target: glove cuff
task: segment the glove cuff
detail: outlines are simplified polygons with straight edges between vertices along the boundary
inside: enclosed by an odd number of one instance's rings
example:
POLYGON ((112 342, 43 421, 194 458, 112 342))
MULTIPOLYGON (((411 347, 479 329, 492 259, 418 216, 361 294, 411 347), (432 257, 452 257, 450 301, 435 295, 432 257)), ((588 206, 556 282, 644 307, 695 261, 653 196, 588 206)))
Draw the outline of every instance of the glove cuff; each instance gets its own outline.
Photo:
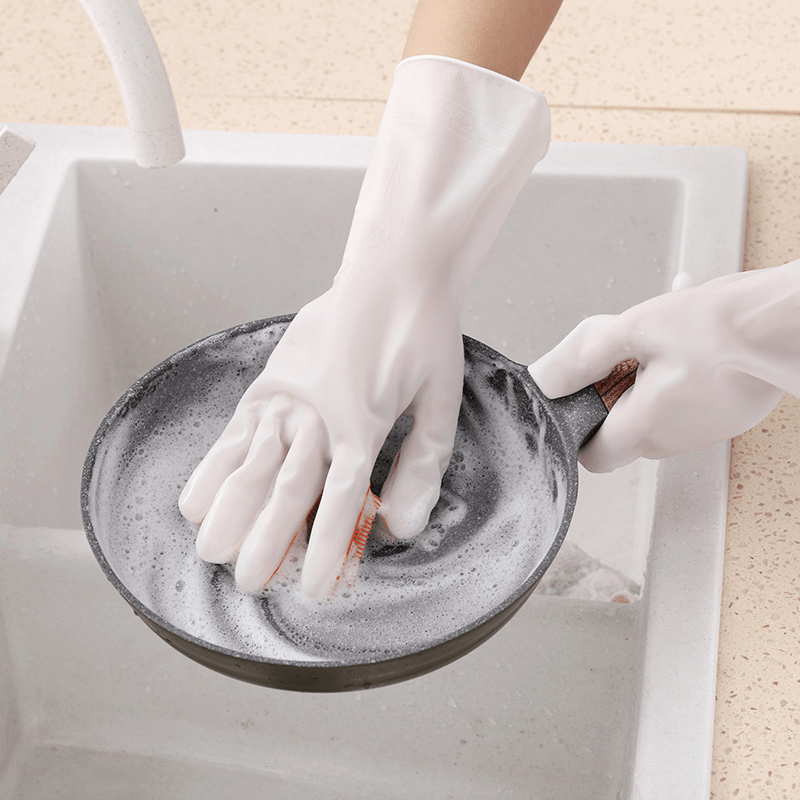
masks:
POLYGON ((518 194, 538 160, 546 154, 551 127, 546 99, 539 93, 497 73, 450 58, 435 56, 414 56, 398 64, 370 163, 363 183, 340 273, 382 270, 380 281, 407 283, 415 294, 433 294, 460 303, 518 194))
POLYGON ((513 79, 479 66, 448 57, 423 55, 406 58, 395 67, 393 85, 384 114, 384 121, 399 120, 441 125, 478 146, 504 153, 515 147, 523 149, 532 170, 534 165, 546 155, 550 141, 550 118, 549 107, 543 94, 513 79))

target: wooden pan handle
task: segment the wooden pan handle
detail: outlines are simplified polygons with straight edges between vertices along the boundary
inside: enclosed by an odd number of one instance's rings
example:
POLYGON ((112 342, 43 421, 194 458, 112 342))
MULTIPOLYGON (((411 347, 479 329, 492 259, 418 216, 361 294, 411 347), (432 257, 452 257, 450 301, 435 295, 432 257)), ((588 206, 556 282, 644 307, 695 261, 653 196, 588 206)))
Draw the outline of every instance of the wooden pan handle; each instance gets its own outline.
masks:
POLYGON ((638 360, 632 357, 620 362, 608 376, 595 383, 594 387, 600 396, 607 410, 610 411, 622 394, 634 383, 639 365, 638 360))

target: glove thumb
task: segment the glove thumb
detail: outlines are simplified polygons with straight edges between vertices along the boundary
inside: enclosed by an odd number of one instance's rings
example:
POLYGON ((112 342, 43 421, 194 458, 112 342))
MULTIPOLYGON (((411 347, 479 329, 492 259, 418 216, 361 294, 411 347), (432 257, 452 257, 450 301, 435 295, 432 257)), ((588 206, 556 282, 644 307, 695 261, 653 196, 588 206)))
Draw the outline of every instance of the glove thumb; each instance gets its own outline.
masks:
POLYGON ((398 538, 409 538, 418 534, 426 527, 431 513, 439 498, 442 477, 449 463, 454 439, 457 416, 457 408, 454 413, 427 417, 419 414, 415 415, 414 426, 405 439, 396 457, 381 493, 381 505, 379 513, 392 535, 398 538))
POLYGON ((536 384, 546 396, 552 399, 569 395, 597 382, 609 374, 617 364, 634 355, 616 316, 608 315, 599 315, 585 319, 551 350, 529 366, 528 371, 536 384))

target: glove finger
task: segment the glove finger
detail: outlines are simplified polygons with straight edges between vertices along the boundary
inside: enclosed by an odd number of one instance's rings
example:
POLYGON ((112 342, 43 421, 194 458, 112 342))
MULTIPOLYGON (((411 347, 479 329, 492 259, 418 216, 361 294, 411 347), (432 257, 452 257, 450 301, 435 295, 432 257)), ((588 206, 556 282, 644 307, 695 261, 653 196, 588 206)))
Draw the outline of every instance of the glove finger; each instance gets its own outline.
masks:
POLYGON ((300 431, 291 446, 278 474, 272 494, 265 508, 258 516, 240 550, 235 572, 237 584, 246 592, 258 592, 265 586, 279 568, 294 539, 322 490, 327 464, 322 452, 323 440, 319 428, 315 426, 300 431))
POLYGON ((637 354, 632 351, 626 332, 616 316, 598 315, 584 320, 551 350, 529 366, 528 370, 535 383, 548 398, 556 398, 571 394, 592 384, 606 376, 618 363, 637 354))
POLYGON ((610 472, 635 460, 647 447, 635 424, 635 410, 629 410, 629 396, 632 390, 628 390, 618 401, 596 433, 579 451, 578 460, 589 472, 599 473, 610 472))
POLYGON ((352 453, 350 449, 341 448, 335 455, 325 481, 319 506, 312 529, 301 578, 301 589, 311 599, 319 599, 331 593, 340 574, 369 488, 371 469, 374 462, 352 453))
POLYGON ((443 393, 451 399, 446 405, 433 409, 425 403, 423 396, 414 411, 414 425, 406 437, 396 457, 381 493, 381 503, 380 514, 392 534, 398 538, 408 538, 419 534, 427 525, 431 512, 439 499, 442 477, 449 464, 456 432, 461 396, 460 391, 443 393))
POLYGON ((179 509, 184 517, 195 524, 200 524, 207 515, 216 496, 226 478, 243 464, 250 448, 253 437, 258 425, 255 409, 250 408, 237 411, 220 436, 195 469, 184 487, 179 498, 179 509))
POLYGON ((286 449, 281 437, 280 418, 268 415, 260 424, 253 438, 249 452, 243 464, 225 479, 200 527, 196 543, 197 552, 202 559, 214 563, 227 563, 234 559, 237 549, 246 537, 259 511, 269 496, 276 475, 285 457, 286 449))
POLYGON ((747 375, 740 375, 727 386, 727 394, 723 394, 713 385, 687 379, 679 384, 657 386, 648 375, 633 386, 616 404, 596 434, 579 453, 580 462, 591 471, 607 472, 629 463, 638 457, 660 459, 690 451, 696 451, 743 433, 764 418, 783 397, 781 390, 747 375))

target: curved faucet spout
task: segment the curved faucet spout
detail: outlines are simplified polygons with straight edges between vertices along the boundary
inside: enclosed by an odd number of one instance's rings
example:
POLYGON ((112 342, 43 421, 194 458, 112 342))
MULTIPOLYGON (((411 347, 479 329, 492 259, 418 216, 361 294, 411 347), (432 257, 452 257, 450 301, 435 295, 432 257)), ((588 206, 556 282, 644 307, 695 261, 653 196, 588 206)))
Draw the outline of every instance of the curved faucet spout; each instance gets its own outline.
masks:
POLYGON ((166 71, 154 37, 136 0, 81 0, 84 9, 97 31, 113 69, 121 93, 133 139, 135 157, 138 164, 144 167, 164 167, 179 161, 186 155, 177 111, 166 71))

